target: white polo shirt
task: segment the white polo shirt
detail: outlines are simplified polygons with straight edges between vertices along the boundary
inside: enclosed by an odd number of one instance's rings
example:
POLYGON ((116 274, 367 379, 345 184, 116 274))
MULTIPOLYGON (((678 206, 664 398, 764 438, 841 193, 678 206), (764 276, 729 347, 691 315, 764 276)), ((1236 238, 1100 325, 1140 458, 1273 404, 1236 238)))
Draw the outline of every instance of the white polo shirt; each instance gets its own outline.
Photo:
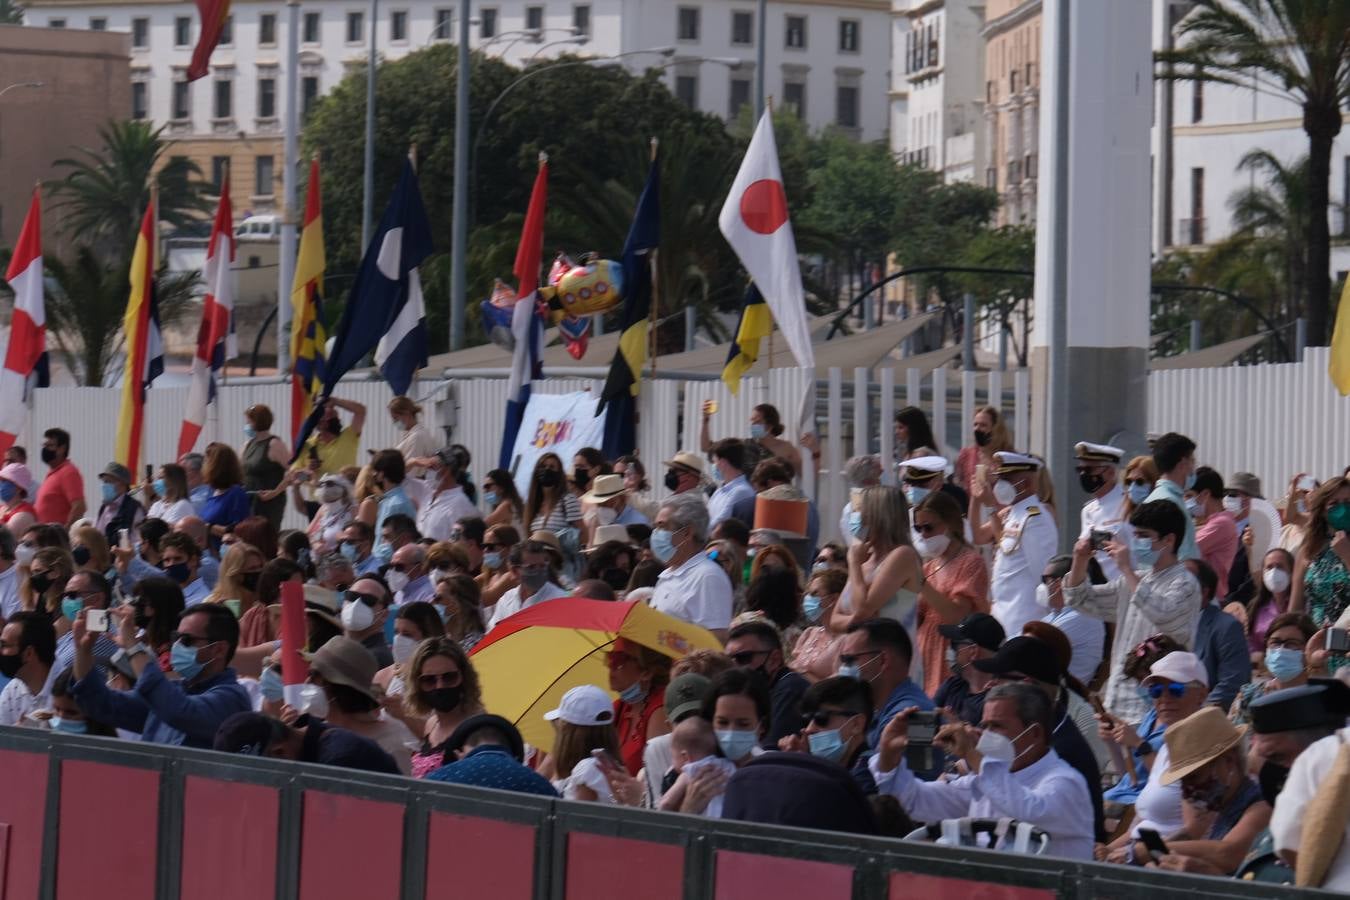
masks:
POLYGON ((723 569, 703 553, 699 552, 678 567, 661 571, 649 605, 657 610, 711 630, 723 630, 729 627, 732 614, 733 596, 730 580, 723 569))

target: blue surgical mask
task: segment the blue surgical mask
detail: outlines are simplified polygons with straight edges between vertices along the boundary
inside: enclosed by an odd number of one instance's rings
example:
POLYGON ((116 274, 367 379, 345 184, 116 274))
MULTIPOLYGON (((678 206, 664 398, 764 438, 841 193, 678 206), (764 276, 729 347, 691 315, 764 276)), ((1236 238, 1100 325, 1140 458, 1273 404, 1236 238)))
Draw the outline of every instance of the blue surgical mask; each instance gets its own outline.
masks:
POLYGON ((862 680, 861 669, 857 664, 844 664, 839 666, 836 672, 836 677, 850 678, 858 680, 862 680))
POLYGON ((484 500, 487 506, 494 507, 498 504, 499 498, 497 493, 493 491, 488 491, 484 493, 484 500))
POLYGON ((1187 514, 1192 518, 1196 518, 1200 516, 1203 511, 1199 499, 1192 498, 1185 503, 1187 514))
POLYGON ((1183 487, 1183 491, 1188 491, 1193 490, 1196 480, 1196 474, 1193 470, 1186 478, 1183 487))
POLYGON ((1136 537, 1132 540, 1131 551, 1135 568, 1152 568, 1157 561, 1160 552, 1153 547, 1152 541, 1145 537, 1136 537))
POLYGON ((1127 494, 1132 503, 1137 505, 1146 502, 1147 498, 1151 492, 1150 486, 1143 484, 1132 484, 1127 487, 1127 494))
POLYGON ((350 542, 343 541, 339 546, 339 551, 342 556, 350 562, 355 562, 358 558, 358 551, 356 545, 350 542))
POLYGON ((741 760, 750 754, 759 741, 757 733, 752 731, 730 730, 717 730, 716 735, 719 746, 723 755, 733 762, 741 760))
POLYGON ((654 556, 662 563, 667 563, 672 559, 676 551, 673 541, 673 533, 666 529, 655 529, 650 536, 650 548, 654 556))
POLYGON ((851 510, 848 517, 848 526, 850 534, 855 538, 859 540, 866 540, 867 530, 863 523, 861 511, 851 510))
POLYGON ((69 734, 86 734, 88 731, 88 723, 84 720, 73 720, 54 715, 50 720, 52 731, 69 734))
POLYGON ((170 661, 173 670, 180 675, 184 684, 192 681, 203 671, 204 665, 198 659, 198 649, 184 644, 180 640, 173 643, 170 653, 170 661))
POLYGON ((843 755, 846 745, 840 734, 840 728, 807 734, 810 754, 837 763, 843 755))
POLYGON ((802 604, 803 614, 810 622, 817 622, 820 618, 822 607, 822 601, 819 596, 811 594, 807 594, 803 596, 802 604))
POLYGON ((101 483, 101 495, 104 503, 108 503, 114 501, 118 495, 116 487, 113 483, 105 481, 101 483))
POLYGON ((1300 675, 1305 670, 1304 654, 1297 650, 1281 648, 1273 648, 1267 650, 1265 654, 1265 665, 1272 675, 1282 683, 1287 683, 1300 675))
POLYGON ((17 486, 11 482, 7 481, 0 481, 0 500, 7 503, 11 501, 17 496, 18 490, 17 486))
POLYGON ((631 706, 641 702, 646 697, 648 693, 647 689, 643 687, 639 680, 623 690, 619 692, 619 699, 626 704, 631 706))
POLYGON ((750 434, 752 439, 759 440, 768 435, 768 428, 762 423, 750 423, 750 434))
POLYGON ((154 493, 161 498, 165 497, 167 489, 166 483, 163 478, 158 478, 153 481, 152 486, 154 493))
POLYGON ((502 554, 495 551, 484 552, 482 559, 482 566, 488 569, 495 570, 502 568, 502 554))
POLYGON ((247 439, 252 440, 256 435, 256 430, 252 424, 245 424, 243 430, 247 439))
POLYGON ((923 487, 910 485, 904 488, 904 493, 910 506, 915 506, 928 496, 932 492, 928 489, 923 487))
POLYGON ((284 698, 284 684, 279 668, 272 666, 264 670, 259 680, 260 693, 268 702, 281 702, 284 698))
POLYGON ((391 562, 394 549, 392 545, 386 543, 379 548, 375 554, 383 564, 387 565, 391 562))
POLYGON ((69 599, 63 598, 61 602, 61 607, 62 615, 73 623, 79 613, 83 608, 83 601, 79 598, 69 599))

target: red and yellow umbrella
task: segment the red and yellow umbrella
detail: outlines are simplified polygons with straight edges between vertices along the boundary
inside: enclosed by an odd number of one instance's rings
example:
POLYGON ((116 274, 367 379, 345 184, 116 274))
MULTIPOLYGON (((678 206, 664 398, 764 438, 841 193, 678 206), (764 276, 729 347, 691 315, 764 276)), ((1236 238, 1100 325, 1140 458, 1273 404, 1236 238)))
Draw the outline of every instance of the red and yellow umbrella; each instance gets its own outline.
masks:
POLYGON ((485 709, 513 721, 530 744, 545 749, 553 745, 552 725, 543 719, 544 713, 556 708, 566 690, 588 683, 608 689, 608 676, 604 655, 618 637, 678 659, 697 649, 722 650, 722 645, 709 631, 652 609, 643 602, 611 602, 572 598, 563 598, 538 604, 503 620, 473 649, 472 660, 481 682, 485 709))

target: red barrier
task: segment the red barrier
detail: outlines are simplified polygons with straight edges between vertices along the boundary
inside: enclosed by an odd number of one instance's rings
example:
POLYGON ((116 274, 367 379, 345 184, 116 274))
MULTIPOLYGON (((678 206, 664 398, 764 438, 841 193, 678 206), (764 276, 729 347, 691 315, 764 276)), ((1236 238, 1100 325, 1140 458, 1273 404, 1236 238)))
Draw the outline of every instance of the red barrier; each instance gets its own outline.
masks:
POLYGON ((3 882, 0 886, 0 897, 25 898, 38 896, 41 879, 42 851, 49 763, 47 755, 14 751, 0 751, 0 821, 6 828, 3 845, 3 882))
POLYGON ((317 791, 306 791, 303 798, 299 887, 299 900, 332 900, 336 898, 357 897, 367 900, 400 900, 405 808, 401 805, 317 791), (352 864, 335 864, 340 859, 352 864))
POLYGON ((853 867, 843 865, 722 850, 716 853, 714 900, 757 900, 764 897, 809 897, 813 900, 850 900, 853 893, 853 867))
POLYGON ((107 895, 114 887, 118 896, 148 898, 155 897, 157 860, 160 773, 155 770, 77 760, 66 760, 61 763, 58 852, 56 890, 57 900, 80 900, 107 895))
POLYGON ((574 832, 567 836, 567 857, 565 897, 569 900, 632 900, 636 895, 645 900, 683 900, 684 852, 682 847, 643 841, 574 832))
POLYGON ((1056 900, 1056 891, 993 884, 985 882, 907 873, 892 873, 889 884, 889 897, 893 900, 906 900, 913 897, 930 897, 959 898, 963 900, 1056 900))
POLYGON ((481 897, 496 900, 530 900, 534 897, 534 872, 537 831, 533 826, 473 817, 433 812, 429 818, 426 881, 426 900, 481 897))
POLYGON ((278 789, 266 786, 228 782, 197 776, 188 776, 184 783, 181 900, 235 900, 239 898, 265 898, 275 893, 280 795, 278 789))

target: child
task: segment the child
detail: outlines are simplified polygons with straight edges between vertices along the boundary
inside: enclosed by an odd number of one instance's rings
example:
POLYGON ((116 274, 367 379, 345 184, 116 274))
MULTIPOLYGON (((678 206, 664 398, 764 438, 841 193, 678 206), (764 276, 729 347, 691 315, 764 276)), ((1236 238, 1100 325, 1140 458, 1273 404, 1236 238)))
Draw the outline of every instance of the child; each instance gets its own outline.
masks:
POLYGON ((554 722, 556 731, 554 744, 550 757, 554 767, 553 785, 565 799, 616 803, 615 798, 601 763, 593 751, 599 751, 616 761, 620 759, 617 734, 614 724, 613 704, 607 692, 595 685, 583 685, 566 691, 558 708, 545 714, 546 719, 554 722))
MULTIPOLYGON (((716 736, 710 722, 698 716, 690 716, 676 725, 672 733, 671 745, 675 769, 681 773, 676 782, 662 799, 661 809, 668 811, 679 811, 690 783, 704 769, 714 769, 728 778, 737 770, 733 762, 719 755, 716 736)), ((720 794, 709 801, 704 813, 707 817, 721 818, 724 797, 720 794)))

